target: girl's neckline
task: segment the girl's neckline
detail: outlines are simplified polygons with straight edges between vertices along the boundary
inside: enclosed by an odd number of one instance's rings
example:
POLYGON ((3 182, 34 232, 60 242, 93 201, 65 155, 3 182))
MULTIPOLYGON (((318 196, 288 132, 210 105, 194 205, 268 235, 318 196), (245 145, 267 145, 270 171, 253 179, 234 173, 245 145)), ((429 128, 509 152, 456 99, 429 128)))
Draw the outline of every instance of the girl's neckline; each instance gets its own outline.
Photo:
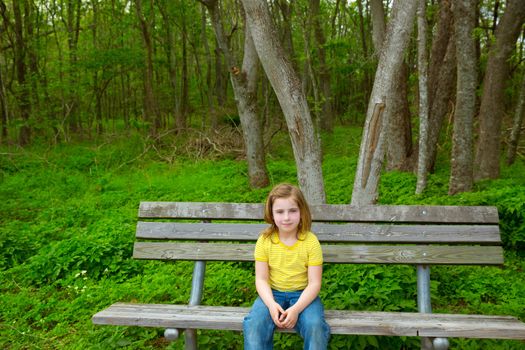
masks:
MULTIPOLYGON (((284 243, 289 240, 287 240, 283 241, 280 236, 278 232, 274 232, 275 237, 278 243, 282 245, 287 248, 293 248, 299 243, 300 239, 297 238, 297 235, 294 235, 292 244, 290 244, 284 243)), ((305 236, 305 234, 301 234, 301 236, 305 236)))

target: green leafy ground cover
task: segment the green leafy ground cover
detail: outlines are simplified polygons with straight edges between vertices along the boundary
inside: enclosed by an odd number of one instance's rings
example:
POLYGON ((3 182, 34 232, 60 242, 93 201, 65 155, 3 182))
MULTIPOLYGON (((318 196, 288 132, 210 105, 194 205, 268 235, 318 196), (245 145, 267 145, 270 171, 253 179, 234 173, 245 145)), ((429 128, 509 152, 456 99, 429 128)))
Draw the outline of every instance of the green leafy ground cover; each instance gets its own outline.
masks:
MULTIPOLYGON (((210 155, 198 158, 179 152, 181 145, 172 140, 146 149, 147 141, 136 135, 49 148, 41 146, 25 149, 7 147, 1 148, 0 169, 0 349, 182 349, 183 340, 167 344, 162 337, 163 330, 129 327, 93 326, 90 317, 113 302, 122 301, 166 303, 187 303, 193 266, 187 262, 172 263, 133 261, 131 255, 138 204, 144 200, 262 202, 269 188, 253 191, 248 186, 246 164, 234 154, 210 155)), ((515 166, 503 169, 503 179, 478 183, 474 192, 447 197, 448 165, 442 162, 429 181, 429 190, 422 196, 414 196, 415 178, 412 174, 391 173, 383 175, 380 200, 385 204, 446 204, 498 206, 507 262, 504 267, 445 267, 432 269, 432 294, 434 311, 516 315, 525 321, 525 262, 525 167, 521 159, 515 166)), ((416 311, 416 280, 414 268, 404 266, 380 266, 329 265, 325 268, 322 296, 327 308, 416 311)), ((360 129, 338 128, 333 136, 324 138, 325 155, 323 165, 328 203, 346 203, 350 201, 360 129)), ((209 263, 203 300, 210 305, 250 305, 255 297, 252 265, 245 263, 209 263)), ((420 346, 417 338, 356 336, 333 336, 330 349, 414 349, 420 346)), ((295 169, 287 136, 283 134, 273 140, 268 161, 272 184, 284 181, 295 182, 295 169)), ((198 336, 202 349, 241 349, 242 337, 239 333, 204 331, 198 336)), ((516 341, 451 339, 453 349, 525 349, 525 343, 516 341)), ((302 349, 299 336, 278 334, 276 349, 302 349)))

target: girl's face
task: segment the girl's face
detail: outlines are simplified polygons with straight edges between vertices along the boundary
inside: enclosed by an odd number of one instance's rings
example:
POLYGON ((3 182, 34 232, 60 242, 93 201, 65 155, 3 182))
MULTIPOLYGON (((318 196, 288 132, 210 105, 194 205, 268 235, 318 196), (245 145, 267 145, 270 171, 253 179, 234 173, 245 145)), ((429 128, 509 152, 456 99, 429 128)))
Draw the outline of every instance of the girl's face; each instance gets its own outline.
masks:
POLYGON ((273 219, 276 225, 279 230, 279 234, 291 234, 296 235, 300 221, 300 210, 296 202, 291 196, 287 198, 276 198, 273 204, 272 211, 273 219))

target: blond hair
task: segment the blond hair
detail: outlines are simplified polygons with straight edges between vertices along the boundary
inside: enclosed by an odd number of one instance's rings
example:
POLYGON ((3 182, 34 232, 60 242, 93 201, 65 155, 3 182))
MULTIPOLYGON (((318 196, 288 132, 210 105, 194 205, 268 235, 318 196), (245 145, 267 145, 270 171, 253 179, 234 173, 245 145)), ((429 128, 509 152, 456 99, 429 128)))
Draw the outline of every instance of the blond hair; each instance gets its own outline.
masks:
POLYGON ((298 187, 288 183, 282 183, 275 186, 268 195, 265 205, 264 220, 271 225, 260 233, 266 238, 269 238, 274 233, 278 232, 278 228, 273 217, 273 206, 276 199, 285 198, 292 198, 296 203, 300 212, 300 223, 299 221, 297 236, 298 238, 310 231, 312 220, 309 207, 302 192, 298 187))

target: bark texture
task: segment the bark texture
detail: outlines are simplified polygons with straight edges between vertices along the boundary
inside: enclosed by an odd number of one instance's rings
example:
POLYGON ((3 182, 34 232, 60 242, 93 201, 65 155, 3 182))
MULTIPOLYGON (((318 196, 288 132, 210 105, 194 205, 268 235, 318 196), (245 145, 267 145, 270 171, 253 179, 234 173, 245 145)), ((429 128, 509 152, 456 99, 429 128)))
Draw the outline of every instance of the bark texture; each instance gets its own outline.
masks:
POLYGON ((476 50, 476 45, 473 33, 476 23, 476 0, 457 0, 454 5, 455 32, 457 60, 457 89, 456 106, 454 116, 453 141, 451 159, 451 170, 449 184, 449 194, 471 191, 473 182, 473 119, 476 108, 477 69, 476 50))
POLYGON ((507 154, 507 164, 510 165, 514 163, 517 152, 520 137, 521 129, 525 115, 525 74, 522 79, 522 83, 520 92, 514 115, 512 128, 509 143, 507 154))
POLYGON ((321 164, 321 151, 319 141, 316 136, 310 112, 301 82, 291 63, 287 57, 279 40, 271 19, 266 1, 252 0, 242 0, 252 36, 259 58, 279 101, 285 117, 292 143, 297 170, 299 184, 309 202, 314 203, 323 203, 326 202, 321 164))
POLYGON ((246 21, 245 30, 244 55, 242 67, 239 67, 234 54, 233 54, 226 38, 218 5, 216 0, 201 1, 207 7, 210 14, 212 23, 216 34, 217 42, 224 56, 229 68, 233 90, 242 128, 248 166, 249 181, 251 186, 257 188, 264 187, 269 184, 269 179, 267 174, 263 140, 262 133, 262 121, 259 117, 256 98, 258 57, 255 48, 250 32, 248 23, 246 21))
POLYGON ((386 117, 382 120, 380 112, 386 101, 386 96, 392 93, 394 77, 403 63, 403 54, 407 46, 412 31, 417 2, 416 0, 409 0, 401 1, 397 0, 393 3, 391 19, 388 24, 386 36, 381 52, 372 92, 369 102, 360 150, 358 165, 356 171, 352 196, 352 205, 359 205, 375 204, 378 197, 378 186, 385 153, 386 139, 384 129, 390 122, 386 117))
POLYGON ((456 83, 456 47, 454 37, 454 26, 453 15, 450 1, 445 0, 440 3, 439 15, 436 32, 433 41, 430 58, 428 83, 429 122, 427 146, 427 151, 428 155, 424 164, 426 174, 433 171, 436 158, 440 132, 446 115, 451 111, 455 95, 456 83))
MULTIPOLYGON (((396 86, 392 88, 390 93, 386 97, 386 103, 384 113, 384 118, 389 120, 388 126, 385 124, 387 137, 386 157, 387 157, 386 170, 394 170, 407 171, 413 169, 412 158, 412 143, 410 113, 408 101, 408 91, 407 87, 408 79, 408 67, 404 64, 397 68, 394 74, 393 82, 396 86)), ((371 1, 371 12, 373 27, 373 34, 374 52, 378 57, 382 49, 385 35, 385 22, 383 5, 381 1, 371 1)))
POLYGON ((506 8, 495 33, 495 42, 490 51, 483 83, 483 91, 479 116, 479 136, 476 149, 475 172, 475 180, 498 178, 500 174, 501 126, 504 113, 504 95, 505 83, 510 73, 510 69, 508 61, 525 20, 525 0, 509 0, 506 4, 506 8))
POLYGON ((428 143, 428 130, 429 126, 428 119, 429 108, 428 101, 428 57, 426 43, 427 30, 426 11, 426 0, 419 0, 417 12, 417 24, 418 32, 417 36, 418 46, 418 73, 419 77, 418 81, 419 87, 419 117, 420 121, 419 136, 419 151, 417 173, 417 178, 416 193, 421 194, 426 187, 427 177, 427 173, 425 165, 428 155, 427 147, 428 143))

